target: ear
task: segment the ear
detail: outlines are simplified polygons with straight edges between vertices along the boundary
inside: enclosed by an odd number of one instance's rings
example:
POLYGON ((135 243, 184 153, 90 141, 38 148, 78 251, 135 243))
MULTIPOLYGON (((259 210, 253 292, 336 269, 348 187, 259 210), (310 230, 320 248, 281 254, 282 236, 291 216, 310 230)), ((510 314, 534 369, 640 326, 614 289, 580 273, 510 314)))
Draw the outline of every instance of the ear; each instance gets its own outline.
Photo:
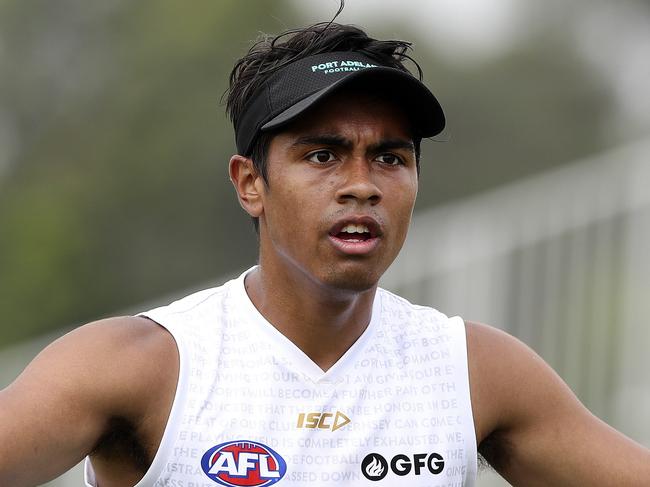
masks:
POLYGON ((263 212, 263 203, 262 194, 265 188, 265 184, 261 176, 254 167, 252 160, 240 155, 233 155, 230 160, 229 165, 229 171, 230 179, 235 189, 241 206, 250 216, 256 218, 260 217, 263 212))

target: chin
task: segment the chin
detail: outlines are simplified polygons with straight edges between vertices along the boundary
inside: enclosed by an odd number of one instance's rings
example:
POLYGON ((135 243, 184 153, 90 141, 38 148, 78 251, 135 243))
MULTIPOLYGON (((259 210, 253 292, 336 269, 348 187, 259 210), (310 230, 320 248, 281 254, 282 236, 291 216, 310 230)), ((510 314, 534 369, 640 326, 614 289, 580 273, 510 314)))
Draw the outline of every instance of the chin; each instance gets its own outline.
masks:
POLYGON ((357 268, 337 269, 331 268, 323 280, 327 286, 334 290, 358 292, 362 292, 370 290, 377 286, 379 280, 382 274, 378 269, 361 269, 357 268))

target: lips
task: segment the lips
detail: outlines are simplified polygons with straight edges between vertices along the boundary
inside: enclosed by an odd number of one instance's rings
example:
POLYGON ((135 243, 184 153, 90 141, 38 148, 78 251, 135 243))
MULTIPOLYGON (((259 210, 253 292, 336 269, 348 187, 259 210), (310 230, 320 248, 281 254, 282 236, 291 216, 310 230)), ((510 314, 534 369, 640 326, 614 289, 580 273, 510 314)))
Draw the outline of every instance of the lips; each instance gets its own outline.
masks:
POLYGON ((330 242, 341 252, 348 255, 361 255, 369 253, 376 248, 383 233, 381 226, 376 220, 371 217, 365 216, 341 219, 328 231, 330 242))

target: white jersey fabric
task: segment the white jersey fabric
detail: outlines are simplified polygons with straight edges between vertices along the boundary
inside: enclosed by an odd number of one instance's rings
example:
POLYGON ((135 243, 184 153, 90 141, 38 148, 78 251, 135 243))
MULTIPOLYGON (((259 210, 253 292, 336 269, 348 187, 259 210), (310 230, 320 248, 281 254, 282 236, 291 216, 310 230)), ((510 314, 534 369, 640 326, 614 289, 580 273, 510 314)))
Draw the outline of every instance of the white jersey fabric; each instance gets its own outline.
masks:
MULTIPOLYGON (((368 328, 336 364, 324 372, 259 313, 245 292, 244 279, 247 272, 220 287, 201 291, 166 306, 142 313, 172 332, 180 353, 180 373, 175 399, 162 441, 151 467, 137 486, 201 487, 228 486, 341 486, 385 486, 470 487, 475 486, 477 452, 470 398, 464 321, 458 317, 450 318, 431 308, 415 305, 381 288, 377 291, 368 328)), ((86 460, 86 486, 95 486, 91 462, 86 460)))

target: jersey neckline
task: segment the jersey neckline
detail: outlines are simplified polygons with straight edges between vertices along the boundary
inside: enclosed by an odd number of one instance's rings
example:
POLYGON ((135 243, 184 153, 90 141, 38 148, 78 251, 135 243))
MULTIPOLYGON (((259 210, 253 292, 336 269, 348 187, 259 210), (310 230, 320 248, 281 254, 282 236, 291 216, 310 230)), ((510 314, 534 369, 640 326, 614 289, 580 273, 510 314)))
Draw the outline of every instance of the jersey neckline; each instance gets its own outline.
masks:
POLYGON ((245 277, 260 266, 254 266, 244 272, 232 282, 231 295, 243 309, 242 316, 248 317, 247 322, 250 326, 251 336, 260 341, 262 351, 271 355, 274 360, 284 360, 287 366, 300 373, 315 383, 322 384, 335 384, 341 381, 345 372, 349 373, 349 365, 361 354, 370 338, 374 333, 378 325, 381 309, 381 298, 380 287, 375 293, 370 321, 361 335, 339 359, 326 371, 322 369, 292 341, 282 333, 260 313, 253 303, 245 288, 245 277))

